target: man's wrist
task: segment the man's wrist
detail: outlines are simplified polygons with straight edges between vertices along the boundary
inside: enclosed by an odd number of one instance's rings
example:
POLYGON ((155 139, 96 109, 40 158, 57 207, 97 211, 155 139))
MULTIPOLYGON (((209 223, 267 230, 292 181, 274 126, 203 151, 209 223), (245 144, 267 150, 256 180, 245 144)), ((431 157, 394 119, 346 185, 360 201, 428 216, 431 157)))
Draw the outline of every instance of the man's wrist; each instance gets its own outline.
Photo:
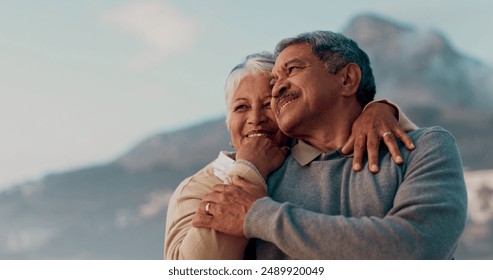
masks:
POLYGON ((363 111, 365 110, 372 105, 378 103, 387 105, 391 108, 392 112, 392 113, 397 120, 398 121, 399 121, 399 117, 400 111, 398 107, 394 104, 386 99, 379 99, 381 100, 376 100, 372 101, 366 105, 363 111))
POLYGON ((394 105, 390 103, 381 101, 378 102, 381 103, 388 105, 391 109, 393 114, 396 118, 398 121, 399 119, 399 112, 398 108, 394 105))

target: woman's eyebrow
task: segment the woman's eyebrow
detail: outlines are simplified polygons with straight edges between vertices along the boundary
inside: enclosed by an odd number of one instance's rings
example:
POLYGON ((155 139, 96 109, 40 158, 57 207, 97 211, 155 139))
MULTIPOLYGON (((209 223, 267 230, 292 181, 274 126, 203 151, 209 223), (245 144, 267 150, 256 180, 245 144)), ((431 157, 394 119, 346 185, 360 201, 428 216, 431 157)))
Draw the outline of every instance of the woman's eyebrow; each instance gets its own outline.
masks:
POLYGON ((248 101, 248 99, 247 98, 239 97, 241 98, 237 98, 233 100, 233 102, 242 101, 248 101))

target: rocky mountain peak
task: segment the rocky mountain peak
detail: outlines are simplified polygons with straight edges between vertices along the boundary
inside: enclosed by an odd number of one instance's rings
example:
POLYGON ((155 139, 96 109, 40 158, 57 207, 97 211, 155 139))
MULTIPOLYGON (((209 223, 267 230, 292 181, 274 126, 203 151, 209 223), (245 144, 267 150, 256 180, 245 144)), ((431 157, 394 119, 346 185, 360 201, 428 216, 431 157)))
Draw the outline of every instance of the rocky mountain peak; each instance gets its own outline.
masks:
POLYGON ((392 40, 402 34, 409 32, 413 30, 411 27, 373 14, 364 14, 354 17, 348 24, 343 33, 354 39, 361 44, 369 44, 379 42, 383 39, 386 41, 392 40))
POLYGON ((429 106, 430 102, 440 101, 438 105, 445 108, 456 108, 461 107, 488 113, 493 105, 493 95, 490 90, 493 80, 493 70, 455 51, 450 42, 439 32, 432 30, 424 30, 393 21, 377 15, 365 14, 356 17, 350 21, 343 33, 357 42, 360 47, 369 55, 376 79, 379 97, 390 98, 407 108, 429 106))
POLYGON ((365 51, 381 60, 388 61, 394 61, 395 59, 409 61, 410 58, 425 58, 430 59, 434 56, 445 56, 449 58, 457 55, 445 37, 441 33, 431 30, 421 30, 377 15, 369 14, 356 16, 348 25, 345 29, 343 33, 356 41, 365 51))

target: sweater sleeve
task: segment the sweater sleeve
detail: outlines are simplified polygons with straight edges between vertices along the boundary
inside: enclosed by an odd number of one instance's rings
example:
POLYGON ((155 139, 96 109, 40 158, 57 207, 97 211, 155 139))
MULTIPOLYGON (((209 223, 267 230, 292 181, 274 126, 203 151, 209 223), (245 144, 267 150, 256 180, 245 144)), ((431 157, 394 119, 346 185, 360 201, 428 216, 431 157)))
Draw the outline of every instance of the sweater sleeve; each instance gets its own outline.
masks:
POLYGON ((273 243, 282 251, 293 258, 302 259, 451 259, 465 225, 467 210, 467 196, 460 156, 454 139, 446 130, 434 129, 421 136, 416 143, 416 150, 408 154, 406 161, 406 173, 397 190, 392 209, 383 217, 368 216, 356 217, 332 216, 313 212, 303 209, 291 203, 279 203, 267 197, 256 201, 248 213, 245 222, 245 233, 248 238, 257 238, 273 243))
POLYGON ((227 235, 211 229, 192 227, 192 220, 198 207, 203 197, 208 194, 214 185, 223 183, 213 173, 213 169, 212 164, 208 166, 193 176, 183 181, 174 192, 169 202, 166 223, 166 233, 164 255, 165 259, 242 259, 247 242, 247 238, 227 235))

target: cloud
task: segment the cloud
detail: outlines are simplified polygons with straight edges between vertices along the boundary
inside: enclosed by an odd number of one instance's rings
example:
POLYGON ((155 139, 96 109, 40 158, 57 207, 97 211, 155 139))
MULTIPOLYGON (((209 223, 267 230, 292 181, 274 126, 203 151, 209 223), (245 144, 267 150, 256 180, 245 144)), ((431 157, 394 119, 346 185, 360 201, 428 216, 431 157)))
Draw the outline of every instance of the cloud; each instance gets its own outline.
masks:
POLYGON ((49 228, 33 228, 29 229, 24 229, 17 231, 8 233, 6 239, 0 243, 0 249, 8 253, 19 253, 33 251, 38 248, 46 244, 56 238, 58 234, 57 230, 49 228))
POLYGON ((148 47, 131 62, 132 67, 138 69, 147 68, 159 64, 168 56, 182 51, 191 46, 196 37, 198 26, 194 21, 186 17, 179 11, 169 4, 162 1, 149 1, 132 1, 105 13, 101 16, 101 20, 107 25, 136 38, 143 42, 148 47))

